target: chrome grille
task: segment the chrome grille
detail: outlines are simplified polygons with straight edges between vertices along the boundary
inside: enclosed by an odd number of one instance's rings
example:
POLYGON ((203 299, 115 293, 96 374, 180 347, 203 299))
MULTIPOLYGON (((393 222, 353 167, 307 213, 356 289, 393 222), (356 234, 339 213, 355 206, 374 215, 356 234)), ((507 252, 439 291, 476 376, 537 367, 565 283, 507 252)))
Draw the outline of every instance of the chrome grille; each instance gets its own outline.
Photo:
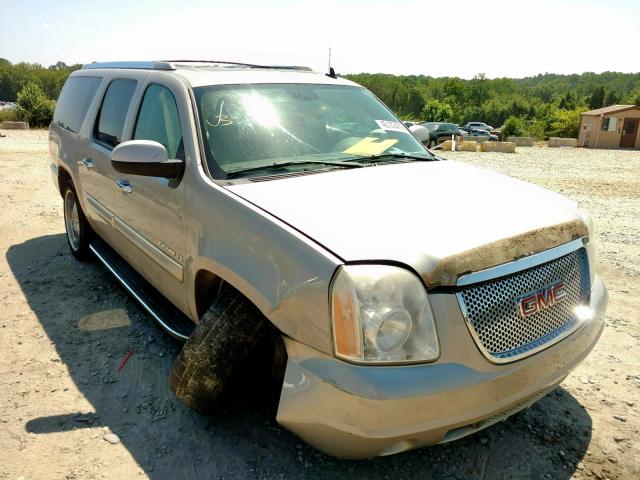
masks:
POLYGON ((483 352, 499 362, 510 361, 525 356, 530 352, 561 337, 577 326, 578 320, 574 312, 577 305, 589 304, 590 286, 588 260, 585 248, 580 249, 547 263, 507 276, 462 288, 457 295, 458 300, 475 339, 483 352), (528 294, 539 291, 560 281, 564 281, 567 299, 523 318, 519 311, 518 301, 528 294))

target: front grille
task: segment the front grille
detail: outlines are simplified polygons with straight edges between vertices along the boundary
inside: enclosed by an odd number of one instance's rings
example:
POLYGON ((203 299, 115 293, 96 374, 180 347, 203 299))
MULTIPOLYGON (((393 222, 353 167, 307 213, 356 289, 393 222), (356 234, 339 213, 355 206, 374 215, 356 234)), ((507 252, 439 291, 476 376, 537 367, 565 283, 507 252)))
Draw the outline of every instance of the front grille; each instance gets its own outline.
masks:
POLYGON ((588 258, 584 247, 573 252, 547 263, 507 276, 463 288, 457 295, 461 307, 476 341, 484 353, 498 362, 510 361, 527 355, 542 346, 560 338, 571 331, 579 321, 575 314, 575 308, 580 305, 589 305, 590 285, 588 258), (565 282, 566 299, 560 302, 527 316, 522 316, 519 310, 519 300, 527 295, 541 290, 559 282, 565 282))

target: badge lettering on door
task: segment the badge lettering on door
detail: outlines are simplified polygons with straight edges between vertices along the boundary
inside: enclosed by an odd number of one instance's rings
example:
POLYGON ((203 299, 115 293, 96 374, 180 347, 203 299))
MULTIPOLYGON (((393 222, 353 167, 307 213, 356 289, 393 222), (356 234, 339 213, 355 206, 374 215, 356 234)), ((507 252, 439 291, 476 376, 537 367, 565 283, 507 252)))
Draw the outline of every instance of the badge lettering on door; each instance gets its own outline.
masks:
POLYGON ((159 240, 157 243, 160 248, 166 253, 181 263, 183 263, 183 256, 179 254, 174 250, 159 240))

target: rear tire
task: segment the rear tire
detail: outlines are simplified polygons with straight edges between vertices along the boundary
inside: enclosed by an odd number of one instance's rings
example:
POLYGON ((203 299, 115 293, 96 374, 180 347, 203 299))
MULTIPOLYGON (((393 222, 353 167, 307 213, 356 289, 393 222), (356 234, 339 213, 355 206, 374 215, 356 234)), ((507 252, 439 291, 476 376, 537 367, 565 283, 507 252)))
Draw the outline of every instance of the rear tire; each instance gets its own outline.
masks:
POLYGON ((72 185, 66 185, 64 190, 63 199, 63 206, 66 235, 71 252, 75 258, 81 261, 85 261, 92 258, 92 253, 89 247, 90 243, 94 236, 94 234, 86 218, 78 201, 77 195, 72 185))
POLYGON ((241 294, 227 283, 223 283, 215 302, 203 316, 177 358, 170 377, 170 387, 181 401, 197 412, 204 415, 214 415, 228 396, 229 385, 241 379, 235 378, 268 333, 268 322, 259 310, 241 294))

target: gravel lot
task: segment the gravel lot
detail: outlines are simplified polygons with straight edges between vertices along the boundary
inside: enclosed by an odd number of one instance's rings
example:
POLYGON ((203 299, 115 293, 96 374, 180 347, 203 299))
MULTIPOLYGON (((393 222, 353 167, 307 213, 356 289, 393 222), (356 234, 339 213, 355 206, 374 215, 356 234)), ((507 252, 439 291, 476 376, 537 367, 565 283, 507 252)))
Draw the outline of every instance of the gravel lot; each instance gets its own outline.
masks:
POLYGON ((605 331, 595 350, 564 384, 529 409, 485 431, 454 443, 367 461, 339 461, 315 451, 275 423, 271 404, 248 392, 245 399, 214 418, 202 418, 182 406, 169 391, 166 379, 179 346, 165 335, 98 263, 75 262, 69 253, 63 231, 61 201, 50 181, 45 131, 3 131, 8 136, 0 139, 0 298, 0 353, 0 479, 187 478, 293 478, 442 479, 583 478, 640 479, 640 334, 637 300, 640 296, 640 152, 571 149, 519 148, 517 154, 443 153, 448 158, 479 165, 545 186, 573 198, 592 212, 598 232, 600 270, 611 295, 605 331), (118 367, 129 352, 134 352, 120 371, 118 367))

